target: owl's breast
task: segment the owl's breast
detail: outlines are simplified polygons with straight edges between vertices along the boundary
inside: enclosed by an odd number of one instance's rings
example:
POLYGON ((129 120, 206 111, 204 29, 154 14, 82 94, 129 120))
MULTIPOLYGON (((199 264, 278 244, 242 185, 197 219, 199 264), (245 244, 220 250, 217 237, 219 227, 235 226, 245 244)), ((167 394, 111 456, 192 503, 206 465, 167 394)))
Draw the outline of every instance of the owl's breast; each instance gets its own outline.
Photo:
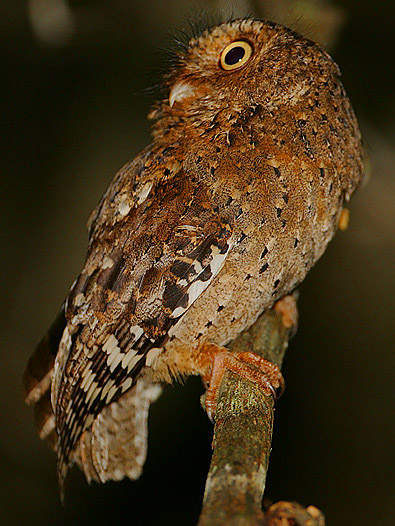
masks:
POLYGON ((301 173, 302 168, 295 165, 282 169, 266 163, 265 172, 250 183, 251 191, 239 200, 234 223, 233 246, 221 271, 180 320, 170 331, 163 358, 169 363, 185 363, 185 369, 194 367, 185 357, 201 344, 208 343, 224 346, 255 322, 258 316, 283 296, 293 291, 304 278, 311 267, 321 255, 335 231, 341 208, 340 201, 341 189, 332 182, 322 183, 314 177, 320 177, 320 173, 309 175, 301 173))

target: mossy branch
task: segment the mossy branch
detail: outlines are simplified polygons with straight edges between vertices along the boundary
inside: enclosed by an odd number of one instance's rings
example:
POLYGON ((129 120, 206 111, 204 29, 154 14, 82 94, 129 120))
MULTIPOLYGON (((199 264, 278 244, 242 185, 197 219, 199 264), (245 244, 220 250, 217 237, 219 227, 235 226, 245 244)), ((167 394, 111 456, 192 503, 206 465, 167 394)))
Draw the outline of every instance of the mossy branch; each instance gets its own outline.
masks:
MULTIPOLYGON (((215 420, 212 461, 207 478, 202 510, 198 526, 263 526, 265 518, 261 507, 271 448, 274 413, 274 404, 272 396, 266 396, 258 386, 228 371, 224 377, 219 394, 215 420)), ((252 351, 281 367, 291 332, 296 323, 296 303, 294 297, 288 296, 273 309, 264 313, 250 329, 242 334, 229 346, 233 352, 252 351)), ((311 520, 311 516, 307 511, 307 515, 311 520)))

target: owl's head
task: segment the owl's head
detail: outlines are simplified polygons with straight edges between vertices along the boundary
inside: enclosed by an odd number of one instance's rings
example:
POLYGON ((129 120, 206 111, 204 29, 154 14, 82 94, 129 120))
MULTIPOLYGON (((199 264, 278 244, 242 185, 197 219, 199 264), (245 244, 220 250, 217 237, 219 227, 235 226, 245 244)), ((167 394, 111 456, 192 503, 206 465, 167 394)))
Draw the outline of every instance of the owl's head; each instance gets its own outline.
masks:
POLYGON ((338 76, 339 72, 337 67, 330 57, 315 44, 290 30, 275 23, 252 19, 241 19, 226 23, 205 31, 199 37, 191 39, 185 50, 179 54, 179 65, 167 77, 168 95, 162 104, 161 115, 195 119, 195 125, 207 123, 220 114, 230 119, 235 115, 258 106, 263 107, 270 111, 284 104, 296 104, 319 82, 324 82, 338 76))

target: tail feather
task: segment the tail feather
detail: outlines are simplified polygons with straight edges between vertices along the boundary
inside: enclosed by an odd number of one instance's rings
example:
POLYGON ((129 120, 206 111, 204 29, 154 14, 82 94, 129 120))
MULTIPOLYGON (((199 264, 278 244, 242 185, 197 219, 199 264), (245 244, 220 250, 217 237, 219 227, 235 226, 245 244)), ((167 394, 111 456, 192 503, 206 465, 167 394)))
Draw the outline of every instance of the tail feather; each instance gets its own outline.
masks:
POLYGON ((34 420, 35 428, 38 434, 41 439, 48 439, 53 432, 56 437, 55 422, 55 418, 52 410, 50 392, 50 388, 46 392, 34 406, 33 410, 34 412, 34 420))
MULTIPOLYGON (((103 408, 90 426, 85 430, 77 444, 70 460, 77 463, 84 473, 88 481, 105 482, 109 480, 119 480, 125 477, 136 480, 140 475, 145 461, 147 449, 148 413, 150 404, 157 399, 161 391, 160 386, 151 382, 142 376, 133 388, 126 392, 116 401, 103 408)), ((23 376, 23 381, 26 404, 34 406, 34 420, 36 430, 41 439, 46 439, 54 451, 58 450, 58 435, 55 422, 55 417, 51 403, 51 386, 55 360, 66 322, 63 306, 47 333, 37 346, 29 360, 23 376)), ((58 476, 61 500, 64 501, 66 479, 69 463, 58 462, 58 476)))
POLYGON ((63 305, 56 318, 46 334, 37 346, 28 361, 23 377, 23 381, 25 400, 28 405, 36 404, 50 389, 53 372, 53 368, 60 340, 66 325, 66 322, 63 305))
POLYGON ((64 312, 64 306, 62 306, 56 318, 45 335, 35 349, 28 361, 23 377, 23 385, 25 398, 25 402, 29 405, 33 405, 35 427, 37 432, 41 439, 46 439, 49 443, 52 449, 56 449, 57 437, 55 426, 55 420, 51 404, 51 383, 54 365, 59 343, 66 324, 64 312))
POLYGON ((80 439, 79 444, 75 452, 74 459, 83 471, 88 481, 94 480, 102 483, 111 480, 120 480, 125 477, 135 480, 141 475, 147 452, 148 418, 149 405, 157 399, 161 392, 161 387, 144 378, 139 378, 134 387, 123 395, 116 401, 105 407, 93 423, 91 427, 84 432, 80 439))

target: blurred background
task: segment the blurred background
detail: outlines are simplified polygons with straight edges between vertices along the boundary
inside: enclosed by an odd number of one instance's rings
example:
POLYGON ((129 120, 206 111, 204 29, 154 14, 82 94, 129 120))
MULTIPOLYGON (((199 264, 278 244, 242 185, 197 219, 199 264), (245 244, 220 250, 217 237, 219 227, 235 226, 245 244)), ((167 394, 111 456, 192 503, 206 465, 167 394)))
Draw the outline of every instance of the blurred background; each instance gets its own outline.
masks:
POLYGON ((322 508, 329 526, 393 524, 395 513, 395 421, 394 400, 395 354, 394 350, 395 170, 395 30, 395 3, 391 0, 338 0, 330 3, 319 0, 261 0, 231 3, 196 0, 34 0, 0 3, 1 117, 0 169, 2 178, 1 278, 0 457, 0 525, 93 524, 196 525, 211 453, 212 426, 198 404, 202 388, 198 377, 166 389, 165 394, 151 408, 148 460, 140 481, 88 486, 76 468, 72 470, 66 506, 62 509, 58 497, 54 456, 34 433, 31 411, 22 404, 21 377, 28 355, 47 328, 81 266, 86 249, 86 220, 117 169, 149 142, 149 127, 145 117, 153 99, 146 89, 158 83, 167 63, 160 49, 169 47, 173 31, 188 28, 188 21, 204 9, 230 15, 256 14, 283 22, 320 41, 330 50, 343 71, 343 80, 360 121, 372 171, 370 182, 359 190, 351 204, 350 230, 340 232, 300 289, 300 323, 298 333, 290 345, 285 362, 286 391, 277 407, 272 457, 266 492, 267 500, 295 500, 322 508))

